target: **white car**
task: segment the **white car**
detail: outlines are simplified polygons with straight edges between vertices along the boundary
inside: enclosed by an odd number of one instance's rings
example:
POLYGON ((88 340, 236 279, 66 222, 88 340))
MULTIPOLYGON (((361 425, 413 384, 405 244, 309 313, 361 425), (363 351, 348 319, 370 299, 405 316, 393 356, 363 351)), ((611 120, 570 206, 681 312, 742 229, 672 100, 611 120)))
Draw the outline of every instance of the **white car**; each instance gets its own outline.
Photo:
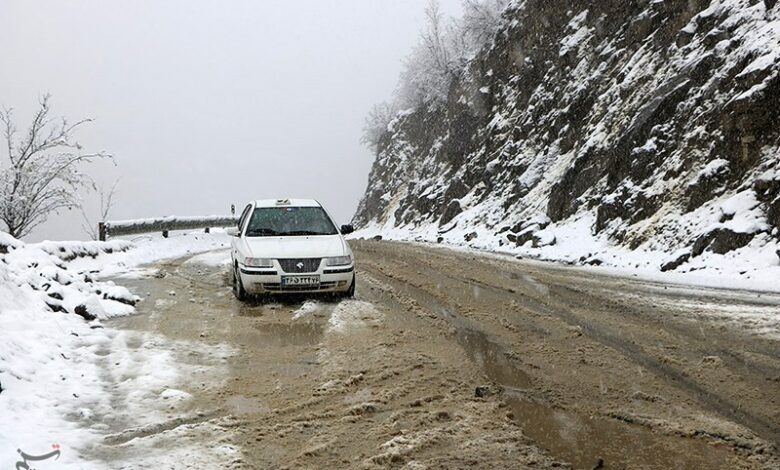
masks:
POLYGON ((352 251, 342 235, 353 232, 351 225, 343 225, 339 231, 332 218, 316 200, 297 199, 255 200, 247 205, 240 217, 237 228, 227 229, 228 234, 232 236, 231 247, 233 290, 236 298, 242 301, 253 295, 297 293, 333 293, 351 297, 355 291, 355 267, 352 251))

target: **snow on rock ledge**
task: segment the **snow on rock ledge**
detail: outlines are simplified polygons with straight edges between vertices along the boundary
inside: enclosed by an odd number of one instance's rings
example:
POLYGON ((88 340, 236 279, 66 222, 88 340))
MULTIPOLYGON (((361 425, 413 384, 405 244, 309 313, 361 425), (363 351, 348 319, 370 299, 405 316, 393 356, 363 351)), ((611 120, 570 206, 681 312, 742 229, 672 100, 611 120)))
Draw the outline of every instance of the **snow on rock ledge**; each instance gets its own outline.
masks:
POLYGON ((499 33, 465 66, 442 102, 426 102, 397 115, 380 141, 368 184, 353 221, 361 236, 439 242, 574 264, 595 265, 635 273, 728 285, 780 290, 780 128, 780 7, 773 2, 734 0, 598 1, 532 0, 508 3, 499 33), (534 224, 541 215, 548 223, 534 224))

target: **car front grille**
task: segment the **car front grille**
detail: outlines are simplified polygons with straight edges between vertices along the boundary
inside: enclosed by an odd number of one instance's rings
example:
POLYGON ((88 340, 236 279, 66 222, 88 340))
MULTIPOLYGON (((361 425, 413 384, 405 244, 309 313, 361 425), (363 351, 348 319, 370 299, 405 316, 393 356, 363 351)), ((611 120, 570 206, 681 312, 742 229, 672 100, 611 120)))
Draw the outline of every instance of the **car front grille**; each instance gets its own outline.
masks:
POLYGON ((309 273, 316 272, 319 268, 321 262, 321 258, 305 258, 303 259, 279 259, 278 261, 285 273, 309 273))

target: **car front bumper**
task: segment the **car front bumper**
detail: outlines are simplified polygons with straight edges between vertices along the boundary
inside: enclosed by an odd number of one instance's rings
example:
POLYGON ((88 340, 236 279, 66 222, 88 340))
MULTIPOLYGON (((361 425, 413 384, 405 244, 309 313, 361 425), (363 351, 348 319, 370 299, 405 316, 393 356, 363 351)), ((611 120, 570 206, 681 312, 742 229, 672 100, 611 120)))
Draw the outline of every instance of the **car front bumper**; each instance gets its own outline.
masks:
POLYGON ((239 265, 239 273, 245 291, 251 295, 272 294, 319 293, 330 293, 345 292, 349 290, 354 279, 355 266, 345 266, 325 268, 321 267, 317 272, 301 274, 297 273, 293 274, 284 273, 277 269, 272 269, 251 268, 239 265), (283 276, 319 276, 320 282, 318 286, 282 286, 282 280, 283 276))

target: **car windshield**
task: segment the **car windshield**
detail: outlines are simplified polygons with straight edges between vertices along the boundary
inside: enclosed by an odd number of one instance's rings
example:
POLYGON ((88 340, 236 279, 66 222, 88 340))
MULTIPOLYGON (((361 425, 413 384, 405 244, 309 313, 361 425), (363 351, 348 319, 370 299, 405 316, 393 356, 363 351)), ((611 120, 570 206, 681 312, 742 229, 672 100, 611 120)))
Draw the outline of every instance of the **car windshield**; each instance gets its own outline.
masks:
POLYGON ((338 233, 332 221, 321 207, 274 207, 270 208, 255 208, 246 230, 246 236, 252 237, 275 236, 333 235, 338 233))

